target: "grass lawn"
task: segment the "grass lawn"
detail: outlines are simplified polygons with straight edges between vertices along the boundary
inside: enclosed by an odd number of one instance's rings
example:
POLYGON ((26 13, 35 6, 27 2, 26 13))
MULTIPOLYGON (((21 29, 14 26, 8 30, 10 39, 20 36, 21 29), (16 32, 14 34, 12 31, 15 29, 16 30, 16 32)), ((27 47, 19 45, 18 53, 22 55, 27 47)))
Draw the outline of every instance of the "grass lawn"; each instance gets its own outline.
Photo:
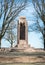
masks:
POLYGON ((9 63, 5 64, 6 63, 2 64, 4 63, 0 63, 0 65, 45 65, 45 63, 26 63, 28 64, 24 63, 17 63, 7 64, 9 63))

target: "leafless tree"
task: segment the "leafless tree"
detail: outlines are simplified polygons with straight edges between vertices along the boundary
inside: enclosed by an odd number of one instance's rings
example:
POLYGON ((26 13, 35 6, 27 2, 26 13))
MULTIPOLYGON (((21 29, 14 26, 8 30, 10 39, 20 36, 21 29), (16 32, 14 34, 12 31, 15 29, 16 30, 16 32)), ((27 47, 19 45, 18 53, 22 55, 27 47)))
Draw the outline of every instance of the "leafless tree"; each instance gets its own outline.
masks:
POLYGON ((17 17, 21 10, 23 10, 25 8, 27 1, 28 0, 0 0, 0 24, 3 20, 3 22, 0 28, 0 49, 1 47, 1 41, 6 32, 8 28, 10 23, 17 17), (2 19, 2 20, 1 21, 1 19, 2 19))
POLYGON ((43 30, 40 26, 38 21, 37 20, 38 26, 39 28, 41 33, 42 33, 44 41, 44 51, 45 49, 45 0, 32 0, 32 2, 37 13, 42 21, 44 25, 44 26, 43 30))
POLYGON ((11 45, 11 47, 13 47, 13 43, 17 42, 16 41, 17 35, 15 29, 16 31, 17 27, 16 22, 12 21, 9 25, 9 26, 3 38, 8 41, 11 45))

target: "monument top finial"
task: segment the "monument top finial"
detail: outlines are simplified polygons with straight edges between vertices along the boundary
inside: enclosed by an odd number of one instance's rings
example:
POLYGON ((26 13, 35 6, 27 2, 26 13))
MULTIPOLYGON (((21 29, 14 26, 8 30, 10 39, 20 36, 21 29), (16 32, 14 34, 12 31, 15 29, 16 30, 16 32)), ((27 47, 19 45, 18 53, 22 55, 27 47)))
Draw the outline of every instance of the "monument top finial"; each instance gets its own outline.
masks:
POLYGON ((25 23, 26 21, 26 17, 25 16, 21 16, 20 18, 19 16, 19 23, 25 23))

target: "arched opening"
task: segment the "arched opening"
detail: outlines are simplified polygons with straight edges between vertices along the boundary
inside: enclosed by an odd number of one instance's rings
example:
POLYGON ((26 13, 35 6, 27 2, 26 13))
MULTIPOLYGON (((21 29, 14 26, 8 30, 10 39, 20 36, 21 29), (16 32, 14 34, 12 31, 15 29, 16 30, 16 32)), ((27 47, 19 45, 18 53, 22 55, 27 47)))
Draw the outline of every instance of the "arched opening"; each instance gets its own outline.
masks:
POLYGON ((25 40, 25 23, 20 23, 20 38, 21 40, 25 40))

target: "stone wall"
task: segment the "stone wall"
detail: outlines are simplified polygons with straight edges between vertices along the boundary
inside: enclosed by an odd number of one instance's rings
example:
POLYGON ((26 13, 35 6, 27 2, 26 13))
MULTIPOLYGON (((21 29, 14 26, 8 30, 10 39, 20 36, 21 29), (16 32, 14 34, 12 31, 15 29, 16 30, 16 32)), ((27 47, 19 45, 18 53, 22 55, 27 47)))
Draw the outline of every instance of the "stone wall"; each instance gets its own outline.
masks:
POLYGON ((16 57, 0 57, 0 63, 17 63, 15 62, 20 63, 18 62, 23 63, 30 63, 41 62, 45 62, 45 56, 44 58, 40 58, 35 56, 30 57, 32 56, 18 56, 16 57))

